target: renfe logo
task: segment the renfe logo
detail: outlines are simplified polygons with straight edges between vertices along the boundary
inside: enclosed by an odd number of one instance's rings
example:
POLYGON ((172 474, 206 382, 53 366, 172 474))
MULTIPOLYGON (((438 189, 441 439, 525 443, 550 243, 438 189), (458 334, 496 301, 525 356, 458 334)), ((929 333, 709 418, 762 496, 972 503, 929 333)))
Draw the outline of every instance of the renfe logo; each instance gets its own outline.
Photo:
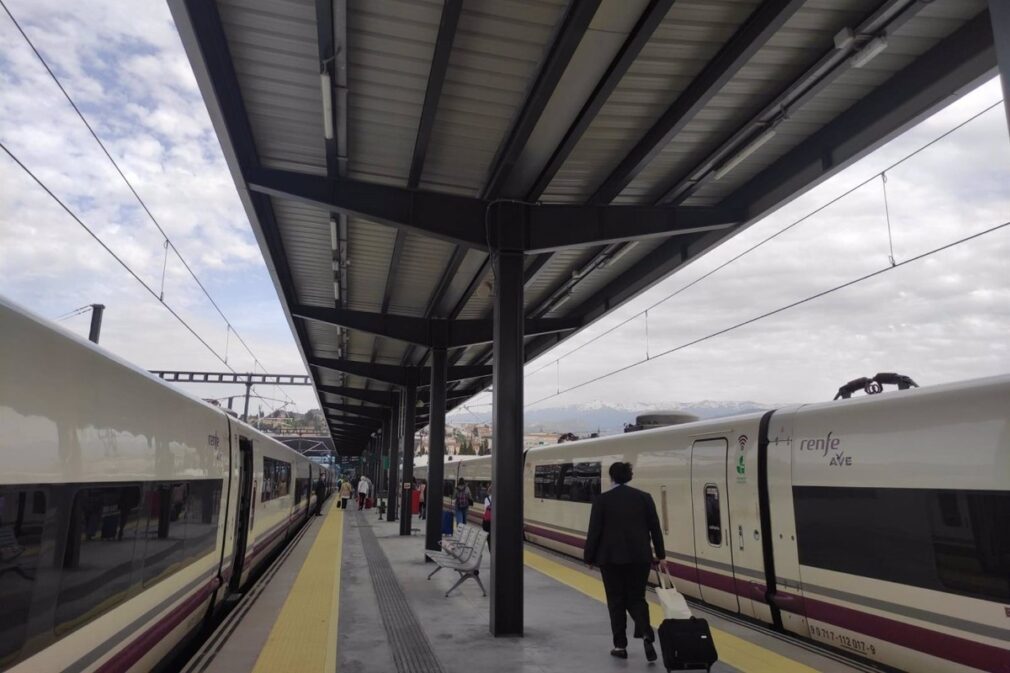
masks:
POLYGON ((823 457, 827 457, 830 451, 833 453, 829 465, 834 466, 852 466, 852 458, 845 455, 840 446, 840 439, 831 437, 833 433, 829 432, 825 438, 801 440, 799 447, 801 451, 815 452, 820 453, 823 457))
POLYGON ((840 447, 840 440, 837 438, 832 438, 832 434, 830 431, 825 439, 808 439, 800 441, 800 451, 813 451, 820 452, 823 456, 827 456, 828 451, 837 451, 840 447))

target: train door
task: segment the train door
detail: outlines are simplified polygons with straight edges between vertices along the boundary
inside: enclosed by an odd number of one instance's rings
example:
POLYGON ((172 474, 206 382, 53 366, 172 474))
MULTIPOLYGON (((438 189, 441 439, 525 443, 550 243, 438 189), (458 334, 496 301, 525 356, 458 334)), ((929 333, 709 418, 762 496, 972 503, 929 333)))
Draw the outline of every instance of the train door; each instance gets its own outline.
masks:
POLYGON ((795 410, 784 412, 777 411, 769 420, 769 426, 764 439, 766 444, 767 480, 768 535, 771 539, 770 551, 773 557, 773 577, 769 577, 769 594, 778 614, 778 625, 787 630, 806 637, 810 636, 806 619, 796 538, 796 522, 793 498, 793 476, 792 443, 795 430, 795 410))
POLYGON ((724 438, 697 440, 692 446, 691 470, 695 547, 700 588, 703 600, 713 605, 735 612, 740 611, 736 593, 731 538, 732 523, 728 504, 727 473, 728 441, 724 438))
POLYGON ((313 479, 313 464, 309 461, 308 468, 308 477, 306 493, 304 495, 306 506, 306 510, 305 521, 307 522, 314 511, 312 499, 315 489, 315 482, 313 479))
POLYGON ((758 450, 760 433, 760 420, 755 420, 734 424, 734 435, 729 438, 729 452, 727 467, 728 504, 733 525, 729 532, 733 553, 735 582, 741 614, 769 623, 773 622, 772 614, 766 600, 766 580, 763 541, 761 535, 758 450))
POLYGON ((230 582, 230 589, 234 591, 240 588, 249 534, 253 484, 253 471, 254 467, 252 442, 241 436, 239 440, 240 462, 239 491, 234 552, 232 574, 230 582))

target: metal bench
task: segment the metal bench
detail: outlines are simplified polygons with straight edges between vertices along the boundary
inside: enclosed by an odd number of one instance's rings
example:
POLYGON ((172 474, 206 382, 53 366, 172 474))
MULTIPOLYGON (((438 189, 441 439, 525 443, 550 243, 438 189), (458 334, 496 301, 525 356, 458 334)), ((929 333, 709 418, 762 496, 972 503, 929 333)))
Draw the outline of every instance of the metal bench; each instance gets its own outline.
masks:
POLYGON ((460 556, 456 557, 443 553, 428 553, 429 558, 436 563, 436 568, 428 577, 429 581, 439 570, 444 568, 456 571, 459 575, 459 579, 446 593, 446 598, 468 578, 473 578, 481 588, 483 596, 488 596, 478 574, 486 543, 488 533, 471 525, 467 527, 473 529, 471 544, 462 549, 460 556))
MULTIPOLYGON (((446 554, 451 557, 458 559, 469 549, 473 546, 477 530, 474 526, 463 524, 458 527, 454 538, 441 541, 442 554, 446 554)), ((438 554, 441 552, 432 552, 438 554)))

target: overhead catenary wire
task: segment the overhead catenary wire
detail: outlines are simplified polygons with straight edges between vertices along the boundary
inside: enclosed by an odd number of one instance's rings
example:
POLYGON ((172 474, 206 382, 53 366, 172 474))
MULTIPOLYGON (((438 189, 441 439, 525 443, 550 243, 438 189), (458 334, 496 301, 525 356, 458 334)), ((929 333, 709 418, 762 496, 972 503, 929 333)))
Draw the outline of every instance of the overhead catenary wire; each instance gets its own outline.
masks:
POLYGON ((202 344, 220 361, 232 372, 236 372, 210 344, 166 302, 159 296, 158 292, 147 283, 120 257, 68 206, 0 140, 0 148, 26 173, 118 263, 156 300, 161 304, 202 344))
MULTIPOLYGON (((161 280, 161 291, 156 295, 160 302, 164 304, 164 289, 168 260, 168 251, 171 249, 212 306, 225 323, 228 331, 234 333, 235 337, 258 365, 258 358, 239 333, 197 275, 133 185, 98 134, 41 53, 27 34, 4 0, 0 0, 0 4, 15 27, 74 111, 141 207, 163 238, 165 251, 161 280)), ((294 399, 278 387, 278 391, 286 397, 290 404, 295 404, 294 399)), ((135 278, 151 290, 137 275, 133 274, 135 278)), ((15 159, 24 170, 24 164, 15 159)), ((102 244, 105 249, 111 253, 111 249, 102 244)), ((5 151, 14 158, 9 150, 5 147, 5 151)), ((54 196, 50 190, 46 189, 50 196, 54 196)), ((228 365, 226 356, 223 364, 228 365)), ((202 338, 198 337, 202 343, 206 343, 202 338)), ((94 238, 94 232, 88 230, 94 238)))
POLYGON ((63 321, 76 316, 87 312, 93 309, 92 305, 88 304, 74 309, 70 311, 55 318, 56 321, 63 321))
MULTIPOLYGON (((524 375, 524 379, 583 349, 640 317, 647 316, 650 311, 730 266, 742 258, 750 254, 869 184, 882 177, 886 183, 886 173, 901 165, 975 120, 1003 104, 1003 99, 1001 98, 915 149, 876 173, 800 217, 705 273, 654 302, 644 309, 616 323, 611 327, 592 338, 524 375)), ((887 206, 885 190, 885 216, 887 220, 890 249, 889 262, 894 263, 893 244, 890 233, 890 214, 887 206)))
POLYGON ((782 306, 663 351, 654 355, 650 358, 644 358, 566 388, 557 393, 550 394, 524 405, 525 408, 558 396, 584 387, 624 372, 657 359, 677 352, 760 321, 876 277, 1000 230, 1010 226, 1010 220, 971 235, 969 235, 909 258, 881 268, 846 282, 816 293, 782 306))
MULTIPOLYGON (((121 266, 157 301, 218 360, 234 373, 239 373, 169 304, 120 257, 67 205, 26 165, 0 139, 0 148, 76 222, 121 266)), ((57 320, 67 319, 91 309, 91 304, 74 310, 57 320)), ((288 396, 289 401, 284 406, 296 403, 288 396)), ((257 393, 252 394, 256 397, 260 397, 257 393)))

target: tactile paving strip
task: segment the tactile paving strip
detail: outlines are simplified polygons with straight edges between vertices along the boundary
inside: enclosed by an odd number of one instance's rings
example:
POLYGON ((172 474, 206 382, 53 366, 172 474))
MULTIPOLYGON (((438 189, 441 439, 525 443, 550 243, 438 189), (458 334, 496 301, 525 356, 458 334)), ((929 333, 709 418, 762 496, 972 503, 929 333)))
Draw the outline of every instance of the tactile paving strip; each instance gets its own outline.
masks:
POLYGON ((377 599, 378 607, 391 649, 397 673, 444 673, 402 590, 394 572, 371 527, 362 521, 356 512, 364 551, 377 599))

